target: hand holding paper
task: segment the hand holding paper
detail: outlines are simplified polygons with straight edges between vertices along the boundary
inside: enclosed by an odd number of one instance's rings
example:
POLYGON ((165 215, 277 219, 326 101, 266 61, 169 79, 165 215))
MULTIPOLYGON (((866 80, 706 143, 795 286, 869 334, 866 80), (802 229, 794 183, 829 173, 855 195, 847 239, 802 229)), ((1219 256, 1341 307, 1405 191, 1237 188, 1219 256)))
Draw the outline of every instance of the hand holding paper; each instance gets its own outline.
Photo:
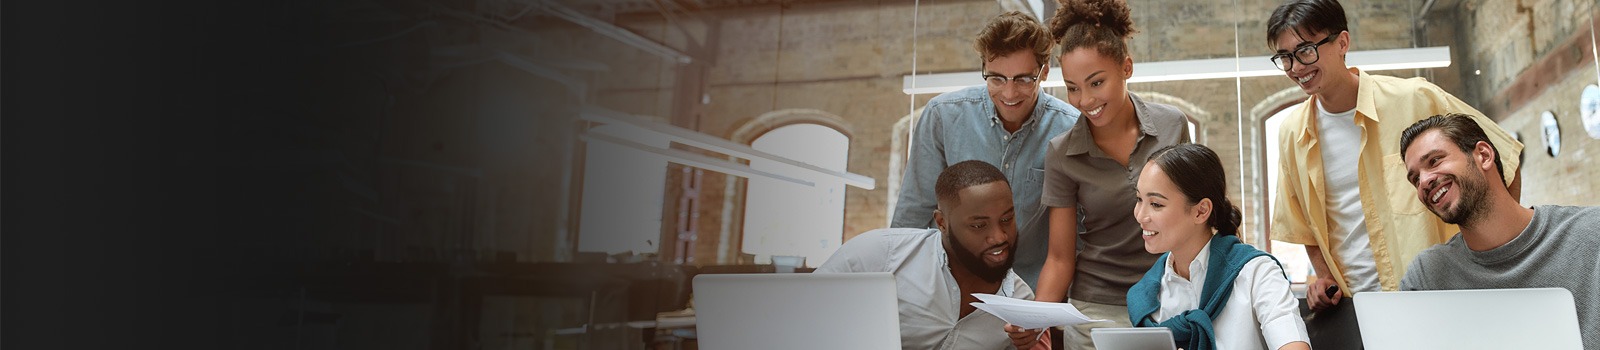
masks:
POLYGON ((989 294, 973 293, 981 302, 975 302, 970 304, 979 309, 994 315, 1011 324, 1028 329, 1034 329, 1064 325, 1073 325, 1094 322, 1105 322, 1109 320, 1090 319, 1069 303, 1062 303, 1042 302, 1023 300, 989 294))

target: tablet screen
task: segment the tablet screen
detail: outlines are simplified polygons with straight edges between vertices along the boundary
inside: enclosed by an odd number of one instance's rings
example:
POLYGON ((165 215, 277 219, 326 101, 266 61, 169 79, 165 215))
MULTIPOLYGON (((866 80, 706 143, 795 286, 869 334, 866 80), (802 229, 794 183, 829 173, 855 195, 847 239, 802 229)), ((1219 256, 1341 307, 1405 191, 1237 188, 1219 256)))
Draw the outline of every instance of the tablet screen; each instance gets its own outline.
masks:
POLYGON ((1175 343, 1169 329, 1164 327, 1146 327, 1144 328, 1096 328, 1091 330, 1091 336, 1097 350, 1175 350, 1175 343))

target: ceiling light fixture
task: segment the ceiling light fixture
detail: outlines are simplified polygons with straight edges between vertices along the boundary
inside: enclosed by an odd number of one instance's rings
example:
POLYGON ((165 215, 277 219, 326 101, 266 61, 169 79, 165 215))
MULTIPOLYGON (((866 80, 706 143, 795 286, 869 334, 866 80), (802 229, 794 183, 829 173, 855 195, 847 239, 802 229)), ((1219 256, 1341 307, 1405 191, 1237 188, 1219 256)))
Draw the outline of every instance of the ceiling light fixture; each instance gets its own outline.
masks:
MULTIPOLYGON (((1283 71, 1273 66, 1268 56, 1252 56, 1248 57, 1134 63, 1133 77, 1127 82, 1136 83, 1282 75, 1283 71)), ((1448 45, 1436 47, 1376 50, 1350 52, 1347 56, 1347 65, 1369 71, 1448 67, 1451 63, 1448 45)), ((943 93, 984 84, 980 72, 946 73, 916 75, 914 81, 912 75, 903 75, 903 91, 907 94, 943 93)), ((1064 87, 1060 67, 1051 67, 1048 80, 1042 82, 1041 87, 1064 87)))

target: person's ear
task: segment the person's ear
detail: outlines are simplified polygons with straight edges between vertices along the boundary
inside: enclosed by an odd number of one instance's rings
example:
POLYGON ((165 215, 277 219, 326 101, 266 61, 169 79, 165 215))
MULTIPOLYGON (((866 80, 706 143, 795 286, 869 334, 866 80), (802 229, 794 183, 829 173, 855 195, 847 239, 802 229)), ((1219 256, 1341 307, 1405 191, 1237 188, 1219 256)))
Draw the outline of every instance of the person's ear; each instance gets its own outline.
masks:
POLYGON ((1348 31, 1342 31, 1337 34, 1339 38, 1335 40, 1338 42, 1338 46, 1340 50, 1340 56, 1343 57, 1349 52, 1351 45, 1350 37, 1348 31))
POLYGON ((1125 58, 1121 68, 1122 68, 1123 78, 1125 80, 1131 78, 1133 66, 1133 61, 1130 54, 1129 56, 1125 58))
POLYGON ((1212 201, 1208 198, 1203 198, 1194 207, 1195 211, 1194 216, 1195 223, 1203 225, 1207 223, 1212 213, 1213 205, 1212 201))
POLYGON ((1480 170, 1488 172, 1493 170, 1494 162, 1496 156, 1493 151, 1492 146, 1485 141, 1478 141, 1474 148, 1472 159, 1477 162, 1477 166, 1480 170))
POLYGON ((944 216, 941 211, 936 209, 934 212, 934 222, 937 228, 942 232, 948 232, 947 227, 946 220, 944 216))

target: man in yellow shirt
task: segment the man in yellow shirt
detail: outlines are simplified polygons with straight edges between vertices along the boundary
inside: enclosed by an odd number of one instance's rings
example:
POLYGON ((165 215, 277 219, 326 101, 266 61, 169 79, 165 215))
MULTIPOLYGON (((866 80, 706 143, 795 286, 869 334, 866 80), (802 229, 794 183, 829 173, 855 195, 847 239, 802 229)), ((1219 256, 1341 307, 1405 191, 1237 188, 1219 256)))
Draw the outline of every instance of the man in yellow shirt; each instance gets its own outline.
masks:
POLYGON ((1514 197, 1520 194, 1519 155, 1523 146, 1483 114, 1423 79, 1371 75, 1347 66, 1344 57, 1351 47, 1345 12, 1336 0, 1294 0, 1276 9, 1268 23, 1267 42, 1277 53, 1271 60, 1311 97, 1289 114, 1279 130, 1279 179, 1270 227, 1272 239, 1304 245, 1318 278, 1308 284, 1307 303, 1314 312, 1339 304, 1343 297, 1363 292, 1396 290, 1411 260, 1426 247, 1445 241, 1459 229, 1428 213, 1416 198, 1416 189, 1408 184, 1397 141, 1401 132, 1414 122, 1434 115, 1456 113, 1471 114, 1500 152, 1506 181, 1514 197))

